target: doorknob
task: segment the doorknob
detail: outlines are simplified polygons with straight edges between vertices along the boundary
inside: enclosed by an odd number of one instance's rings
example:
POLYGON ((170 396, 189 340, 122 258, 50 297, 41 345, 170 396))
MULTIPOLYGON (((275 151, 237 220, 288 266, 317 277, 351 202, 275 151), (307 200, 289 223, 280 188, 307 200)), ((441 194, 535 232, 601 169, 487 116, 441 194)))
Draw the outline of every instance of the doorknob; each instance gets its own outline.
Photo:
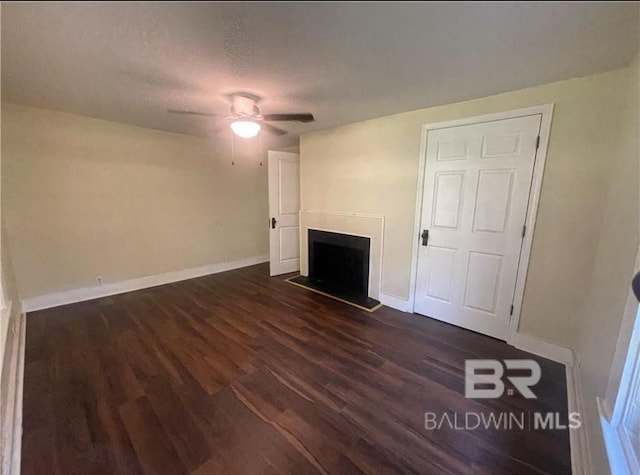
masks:
POLYGON ((422 235, 421 233, 422 243, 423 246, 427 246, 428 245, 429 231, 427 230, 423 230, 422 235))
POLYGON ((276 221, 275 217, 272 217, 271 220, 271 229, 275 229, 277 221, 276 221))

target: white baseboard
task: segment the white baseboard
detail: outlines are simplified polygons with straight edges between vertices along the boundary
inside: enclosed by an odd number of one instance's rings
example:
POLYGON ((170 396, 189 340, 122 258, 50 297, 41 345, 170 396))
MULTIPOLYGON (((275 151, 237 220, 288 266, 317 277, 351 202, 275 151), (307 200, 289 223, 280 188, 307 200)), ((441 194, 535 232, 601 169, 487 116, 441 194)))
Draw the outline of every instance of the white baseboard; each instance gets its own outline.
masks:
POLYGON ((18 475, 20 472, 22 432, 23 394, 25 351, 26 319, 24 313, 18 313, 9 331, 6 349, 11 352, 1 355, 5 364, 3 376, 8 379, 2 382, 2 394, 0 398, 2 402, 2 416, 0 420, 0 453, 1 473, 9 475, 18 475))
POLYGON ((205 266, 149 276, 96 286, 77 289, 27 299, 23 301, 23 308, 25 312, 30 312, 54 307, 128 292, 184 280, 227 271, 270 261, 268 255, 261 255, 237 261, 218 263, 205 266))
POLYGON ((509 342, 509 343, 517 348, 568 366, 574 366, 574 360, 573 351, 567 348, 559 346, 525 334, 519 333, 515 333, 509 342))
POLYGON ((381 293, 379 295, 379 299, 382 304, 391 308, 405 312, 409 312, 409 301, 404 299, 389 295, 381 293))
POLYGON ((592 471, 589 456, 589 450, 588 439, 586 431, 586 414, 584 410, 584 402, 582 393, 579 368, 566 365, 567 394, 568 410, 569 413, 579 413, 581 418, 581 427, 577 429, 572 429, 569 431, 570 439, 571 455, 572 475, 592 475, 592 471))

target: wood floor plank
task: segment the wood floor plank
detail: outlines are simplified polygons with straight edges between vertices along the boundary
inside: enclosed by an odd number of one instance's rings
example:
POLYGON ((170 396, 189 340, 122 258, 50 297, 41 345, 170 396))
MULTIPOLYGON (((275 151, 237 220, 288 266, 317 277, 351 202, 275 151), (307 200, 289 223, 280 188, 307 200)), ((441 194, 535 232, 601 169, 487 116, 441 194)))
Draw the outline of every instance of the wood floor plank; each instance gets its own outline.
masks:
POLYGON ((185 473, 186 470, 163 428, 146 397, 144 396, 120 406, 119 411, 134 449, 143 471, 145 474, 168 475, 185 473))
POLYGON ((175 393, 169 382, 161 378, 157 378, 151 383, 147 392, 147 396, 154 411, 177 452, 183 464, 188 471, 195 470, 213 455, 206 440, 179 398, 175 393))
POLYGON ((237 473, 232 468, 227 465, 219 458, 211 458, 206 461, 200 466, 196 469, 192 471, 190 475, 211 475, 215 474, 236 475, 237 473))
POLYGON ((134 449, 119 412, 115 406, 111 405, 107 398, 99 398, 96 403, 96 412, 95 417, 99 426, 95 431, 95 445, 104 448, 109 462, 109 468, 104 472, 122 475, 135 475, 143 473, 140 464, 139 457, 134 449))
POLYGON ((66 380, 55 387, 55 437, 56 457, 61 473, 84 473, 93 462, 97 455, 94 450, 93 440, 87 419, 86 404, 88 393, 88 383, 82 378, 71 380, 66 380))
POLYGON ((567 420, 566 386, 563 366, 526 353, 499 341, 423 317, 383 308, 372 314, 286 283, 284 277, 269 278, 266 264, 28 314, 27 319, 22 473, 179 474, 378 474, 571 474, 568 430, 425 430, 424 412, 558 412, 567 420), (464 397, 464 364, 470 358, 528 358, 540 362, 543 377, 535 389, 537 399, 506 395, 496 400, 473 400, 464 397))
POLYGON ((57 457, 57 451, 55 445, 55 428, 52 426, 45 426, 24 432, 22 440, 21 473, 28 474, 41 474, 46 473, 54 475, 61 473, 58 468, 57 457))

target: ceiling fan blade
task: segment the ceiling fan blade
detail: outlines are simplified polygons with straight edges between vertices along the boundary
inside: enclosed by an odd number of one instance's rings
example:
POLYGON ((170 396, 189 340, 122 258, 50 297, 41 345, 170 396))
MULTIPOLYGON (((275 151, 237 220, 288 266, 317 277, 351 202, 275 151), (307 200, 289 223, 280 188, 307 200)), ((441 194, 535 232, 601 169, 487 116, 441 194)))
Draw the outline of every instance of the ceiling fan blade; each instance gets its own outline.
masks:
POLYGON ((279 136, 287 134, 288 132, 284 130, 266 123, 261 123, 261 127, 262 127, 269 132, 279 136))
POLYGON ((204 116, 220 116, 220 114, 210 113, 197 111, 181 110, 168 109, 167 112, 177 114, 193 115, 204 116))
POLYGON ((263 114, 263 119, 267 121, 296 121, 306 123, 315 121, 313 114, 309 113, 296 113, 286 114, 263 114))

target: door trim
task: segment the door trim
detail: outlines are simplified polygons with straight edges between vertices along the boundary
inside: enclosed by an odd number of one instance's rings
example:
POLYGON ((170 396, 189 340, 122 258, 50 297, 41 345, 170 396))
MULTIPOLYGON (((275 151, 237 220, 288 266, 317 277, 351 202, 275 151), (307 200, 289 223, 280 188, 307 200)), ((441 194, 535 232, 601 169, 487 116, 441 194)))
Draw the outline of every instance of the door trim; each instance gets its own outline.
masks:
POLYGON ((426 124, 422 124, 414 225, 414 232, 411 263, 410 290, 409 295, 408 310, 414 314, 417 274, 417 266, 419 247, 419 235, 421 222, 425 175, 426 171, 426 158, 427 136, 430 130, 455 127, 522 117, 541 114, 540 133, 540 143, 536 153, 525 223, 527 231, 522 243, 519 260, 513 304, 514 308, 509 324, 507 342, 512 344, 519 325, 526 278, 529 264, 533 238, 550 133, 554 103, 484 115, 426 124))

